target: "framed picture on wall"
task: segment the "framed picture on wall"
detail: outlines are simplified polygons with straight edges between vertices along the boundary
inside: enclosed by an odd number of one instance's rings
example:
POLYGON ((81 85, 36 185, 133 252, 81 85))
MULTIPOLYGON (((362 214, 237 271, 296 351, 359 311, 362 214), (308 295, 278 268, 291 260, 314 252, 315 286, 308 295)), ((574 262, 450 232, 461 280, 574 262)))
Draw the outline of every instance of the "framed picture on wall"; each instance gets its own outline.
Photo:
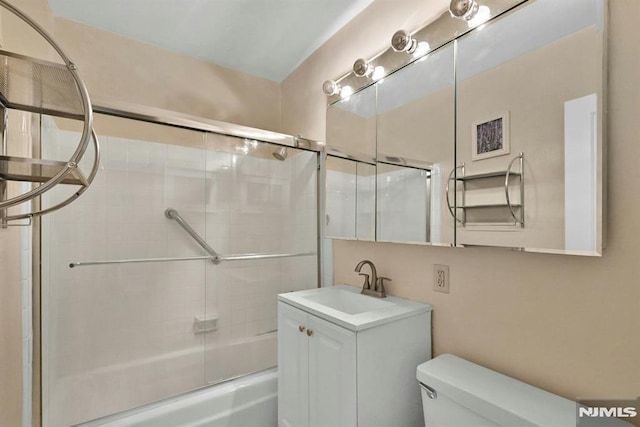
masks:
POLYGON ((474 161, 509 154, 510 150, 509 137, 509 113, 507 111, 481 121, 473 123, 472 130, 472 160, 474 161))

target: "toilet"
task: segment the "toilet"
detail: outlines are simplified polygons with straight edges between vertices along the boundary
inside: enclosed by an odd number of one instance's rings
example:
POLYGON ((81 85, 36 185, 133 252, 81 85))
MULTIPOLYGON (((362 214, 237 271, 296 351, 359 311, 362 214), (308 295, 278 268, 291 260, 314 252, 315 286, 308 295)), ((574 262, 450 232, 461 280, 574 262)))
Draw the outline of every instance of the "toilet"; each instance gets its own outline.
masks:
POLYGON ((470 362, 450 354, 444 354, 418 366, 417 375, 421 390, 425 423, 426 427, 539 426, 543 427, 622 426, 632 425, 618 418, 594 418, 582 417, 577 425, 577 410, 576 403, 470 362))

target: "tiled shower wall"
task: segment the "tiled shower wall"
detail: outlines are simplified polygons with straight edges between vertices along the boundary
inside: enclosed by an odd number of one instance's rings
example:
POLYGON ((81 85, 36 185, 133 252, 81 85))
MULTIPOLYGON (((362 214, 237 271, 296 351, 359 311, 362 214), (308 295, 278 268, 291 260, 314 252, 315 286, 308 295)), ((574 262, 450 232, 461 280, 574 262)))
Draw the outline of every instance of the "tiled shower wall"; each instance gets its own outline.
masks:
MULTIPOLYGON (((270 156, 264 145, 212 134, 185 131, 184 140, 177 145, 111 136, 100 136, 103 158, 100 173, 86 194, 66 208, 43 218, 42 243, 44 411, 45 425, 53 427, 71 425, 168 397, 211 383, 276 365, 276 293, 318 286, 316 256, 272 260, 228 262, 216 266, 207 261, 192 261, 88 266, 69 269, 69 263, 78 261, 200 256, 203 250, 173 221, 163 215, 168 207, 174 208, 219 254, 316 252, 317 248, 316 154, 291 150, 288 160, 279 161, 270 156), (206 333, 194 333, 194 318, 215 318, 216 329, 206 333)), ((78 133, 58 129, 52 119, 43 122, 43 157, 65 159, 78 143, 78 133)), ((43 202, 48 203, 74 190, 58 189, 43 202)))

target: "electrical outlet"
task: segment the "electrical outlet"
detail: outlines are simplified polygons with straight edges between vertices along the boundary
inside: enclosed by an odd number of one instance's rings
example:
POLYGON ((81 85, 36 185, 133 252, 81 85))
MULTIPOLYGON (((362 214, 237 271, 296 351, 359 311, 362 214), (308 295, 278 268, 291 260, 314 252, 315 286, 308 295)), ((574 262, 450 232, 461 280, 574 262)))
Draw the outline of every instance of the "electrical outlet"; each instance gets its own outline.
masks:
POLYGON ((433 271, 433 282, 434 290, 440 292, 449 293, 449 267, 445 265, 441 265, 435 264, 433 271))

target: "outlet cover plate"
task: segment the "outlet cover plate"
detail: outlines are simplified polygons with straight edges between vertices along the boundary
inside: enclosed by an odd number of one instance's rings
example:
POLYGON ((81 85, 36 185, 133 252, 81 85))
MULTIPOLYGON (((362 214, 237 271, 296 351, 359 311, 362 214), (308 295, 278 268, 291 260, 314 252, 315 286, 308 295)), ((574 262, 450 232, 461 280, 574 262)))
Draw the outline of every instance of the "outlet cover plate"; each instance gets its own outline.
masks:
POLYGON ((449 282, 449 266, 445 265, 434 264, 433 273, 433 283, 434 291, 446 293, 450 293, 449 282))

